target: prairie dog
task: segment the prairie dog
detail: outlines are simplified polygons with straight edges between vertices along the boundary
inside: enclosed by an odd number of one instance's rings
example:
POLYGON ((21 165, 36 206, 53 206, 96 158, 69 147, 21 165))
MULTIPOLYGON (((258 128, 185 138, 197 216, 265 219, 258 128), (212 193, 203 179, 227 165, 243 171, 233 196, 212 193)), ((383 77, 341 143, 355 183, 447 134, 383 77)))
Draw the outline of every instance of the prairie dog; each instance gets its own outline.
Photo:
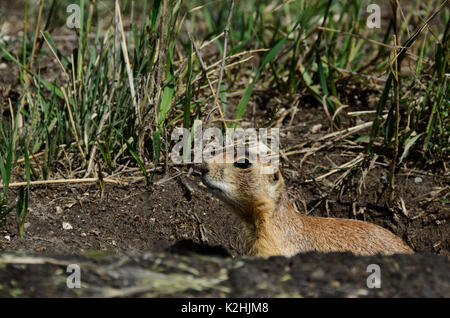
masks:
POLYGON ((356 220, 307 216, 296 211, 287 196, 282 175, 279 170, 272 174, 261 174, 262 164, 255 162, 250 162, 248 158, 244 157, 232 163, 225 163, 224 155, 218 155, 209 163, 202 165, 202 176, 203 182, 211 192, 231 207, 232 211, 240 217, 244 224, 245 232, 243 238, 246 255, 266 257, 276 255, 292 256, 300 252, 313 251, 327 252, 340 251, 349 251, 357 255, 390 254, 400 253, 409 254, 413 253, 412 249, 408 246, 398 237, 389 231, 372 223, 356 220))

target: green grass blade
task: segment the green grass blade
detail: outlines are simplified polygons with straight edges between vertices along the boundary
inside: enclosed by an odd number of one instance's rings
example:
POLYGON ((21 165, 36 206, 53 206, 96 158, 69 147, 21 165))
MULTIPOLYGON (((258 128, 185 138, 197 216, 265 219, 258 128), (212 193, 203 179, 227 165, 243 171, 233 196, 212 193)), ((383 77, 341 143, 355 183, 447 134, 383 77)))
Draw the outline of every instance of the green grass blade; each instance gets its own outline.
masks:
MULTIPOLYGON (((258 69, 254 74, 250 81, 247 85, 245 92, 238 105, 235 114, 234 119, 239 120, 241 119, 246 109, 254 87, 255 82, 256 82, 265 66, 271 61, 272 61, 281 49, 287 40, 289 35, 287 35, 276 44, 264 57, 258 69)), ((233 128, 237 127, 237 122, 233 122, 231 126, 233 128)))

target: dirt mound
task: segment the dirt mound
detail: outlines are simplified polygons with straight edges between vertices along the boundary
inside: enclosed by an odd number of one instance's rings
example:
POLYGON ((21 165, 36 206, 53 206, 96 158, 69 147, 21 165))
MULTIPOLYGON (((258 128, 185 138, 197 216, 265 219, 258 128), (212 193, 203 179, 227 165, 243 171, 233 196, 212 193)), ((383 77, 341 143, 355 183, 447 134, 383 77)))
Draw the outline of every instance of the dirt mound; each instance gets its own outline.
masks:
MULTIPOLYGON (((232 256, 240 255, 240 246, 238 237, 242 227, 238 219, 217 199, 205 192, 198 174, 185 179, 190 185, 191 193, 183 184, 180 179, 176 178, 159 185, 146 187, 144 183, 125 186, 111 185, 107 184, 102 194, 97 185, 43 186, 34 187, 30 202, 30 209, 25 226, 25 236, 17 237, 16 222, 13 212, 8 217, 5 227, 0 228, 0 249, 11 251, 78 254, 88 250, 107 250, 119 252, 143 252, 148 251, 159 252, 181 240, 191 240, 196 243, 222 247, 232 256)), ((321 202, 317 200, 318 195, 316 186, 309 184, 303 185, 295 180, 289 180, 289 174, 287 180, 288 188, 300 212, 305 213, 304 206, 311 210, 311 215, 362 219, 383 226, 404 239, 415 251, 449 255, 450 226, 445 205, 439 202, 422 202, 409 187, 407 183, 414 183, 406 178, 401 195, 406 199, 409 214, 394 213, 376 201, 377 191, 381 184, 373 182, 362 197, 354 197, 346 196, 340 199, 337 194, 321 202), (353 214, 355 209, 364 213, 353 214)), ((375 169, 372 173, 374 178, 379 175, 380 171, 375 169)), ((424 183, 426 187, 430 186, 426 177, 424 183)))
POLYGON ((129 255, 92 252, 77 256, 60 255, 55 257, 47 256, 0 253, 0 280, 2 284, 0 290, 0 297, 178 297, 450 297, 450 280, 448 274, 450 263, 449 258, 433 255, 406 255, 359 257, 345 253, 336 253, 326 254, 312 253, 300 254, 292 258, 274 257, 267 259, 240 259, 194 254, 187 255, 142 253, 129 255), (67 288, 67 280, 74 271, 67 272, 69 264, 79 265, 81 288, 67 288), (367 270, 369 264, 377 264, 380 269, 380 288, 368 288, 367 281, 372 272, 367 270))

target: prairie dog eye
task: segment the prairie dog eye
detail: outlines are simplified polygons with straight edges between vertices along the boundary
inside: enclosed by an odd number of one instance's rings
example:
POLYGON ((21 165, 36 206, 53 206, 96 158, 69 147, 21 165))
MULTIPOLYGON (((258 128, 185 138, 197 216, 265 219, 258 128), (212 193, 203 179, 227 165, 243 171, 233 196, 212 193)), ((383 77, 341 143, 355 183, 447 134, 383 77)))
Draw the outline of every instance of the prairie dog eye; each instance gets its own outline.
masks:
POLYGON ((240 158, 242 159, 238 159, 234 164, 234 167, 241 169, 247 169, 252 165, 250 161, 246 158, 240 158))

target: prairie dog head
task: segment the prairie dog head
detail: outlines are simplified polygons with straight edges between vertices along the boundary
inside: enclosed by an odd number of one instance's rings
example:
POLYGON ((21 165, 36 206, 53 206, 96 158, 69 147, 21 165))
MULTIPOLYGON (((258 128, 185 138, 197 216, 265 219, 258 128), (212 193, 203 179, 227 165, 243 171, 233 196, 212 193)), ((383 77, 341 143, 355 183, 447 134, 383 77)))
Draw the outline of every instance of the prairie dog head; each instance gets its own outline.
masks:
POLYGON ((235 161, 227 163, 225 159, 225 154, 220 154, 207 163, 202 166, 202 176, 203 182, 213 194, 220 198, 224 202, 232 206, 236 212, 245 218, 252 217, 255 212, 261 205, 274 207, 279 200, 282 194, 284 183, 282 176, 279 170, 273 173, 267 173, 265 165, 257 160, 252 162, 247 155, 235 159, 235 161))

